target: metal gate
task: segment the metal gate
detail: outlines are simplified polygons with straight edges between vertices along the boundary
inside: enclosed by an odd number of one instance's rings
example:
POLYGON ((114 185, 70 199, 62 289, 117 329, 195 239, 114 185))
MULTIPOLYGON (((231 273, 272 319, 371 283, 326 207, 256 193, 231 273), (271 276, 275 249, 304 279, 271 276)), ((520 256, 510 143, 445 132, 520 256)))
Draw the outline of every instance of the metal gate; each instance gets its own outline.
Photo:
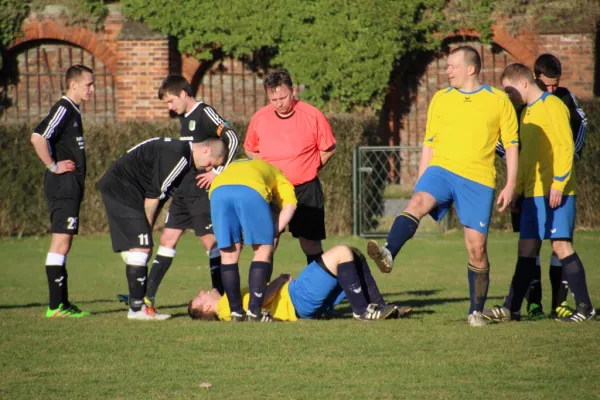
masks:
MULTIPOLYGON (((397 215, 404 210, 409 201, 417 179, 421 151, 421 147, 411 146, 363 146, 355 148, 353 155, 353 234, 363 237, 385 237, 397 215)), ((420 222, 418 234, 439 233, 444 226, 439 226, 430 217, 426 217, 420 222)))

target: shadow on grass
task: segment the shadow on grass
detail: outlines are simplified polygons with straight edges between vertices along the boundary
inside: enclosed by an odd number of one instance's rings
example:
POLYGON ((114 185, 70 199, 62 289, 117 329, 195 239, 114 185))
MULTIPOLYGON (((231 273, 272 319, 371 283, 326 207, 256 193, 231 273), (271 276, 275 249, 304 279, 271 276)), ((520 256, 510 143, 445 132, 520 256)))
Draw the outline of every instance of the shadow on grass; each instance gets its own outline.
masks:
MULTIPOLYGON (((49 305, 46 303, 27 303, 29 304, 11 305, 4 305, 0 304, 0 310, 3 309, 8 309, 31 308, 42 307, 46 307, 49 305)), ((98 300, 78 301, 74 303, 78 305, 84 304, 105 303, 113 302, 112 300, 104 299, 96 299, 98 300)))

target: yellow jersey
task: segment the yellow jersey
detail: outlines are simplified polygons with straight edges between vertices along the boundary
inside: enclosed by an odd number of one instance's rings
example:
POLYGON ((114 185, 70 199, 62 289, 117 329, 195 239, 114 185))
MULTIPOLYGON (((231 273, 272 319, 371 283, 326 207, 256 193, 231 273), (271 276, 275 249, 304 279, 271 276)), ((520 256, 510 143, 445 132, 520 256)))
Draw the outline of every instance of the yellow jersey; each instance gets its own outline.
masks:
MULTIPOLYGON (((289 282, 286 282, 275 296, 271 302, 264 304, 262 308, 270 310, 271 316, 282 321, 289 321, 293 322, 297 320, 296 312, 289 293, 289 282)), ((227 296, 223 295, 218 304, 216 311, 218 318, 223 321, 231 321, 229 304, 227 296)), ((244 311, 248 311, 248 305, 250 296, 248 287, 242 291, 242 306, 244 311)))
POLYGON ((431 100, 428 112, 424 145, 433 147, 433 157, 428 165, 441 167, 465 178, 494 189, 496 173, 494 162, 496 144, 500 139, 505 148, 518 145, 518 124, 514 108, 505 93, 493 87, 483 85, 475 92, 464 92, 452 87, 438 91, 431 100))
POLYGON ((297 205, 294 187, 287 179, 279 169, 264 161, 259 159, 240 159, 232 162, 213 180, 209 190, 209 197, 216 188, 226 185, 241 185, 249 187, 257 191, 265 200, 269 204, 274 197, 280 208, 288 204, 297 205))
POLYGON ((540 98, 523 109, 520 116, 520 135, 522 155, 519 159, 518 179, 515 193, 528 197, 547 196, 551 188, 562 191, 564 195, 575 195, 575 172, 573 168, 574 148, 573 136, 571 131, 569 110, 559 98, 545 91, 540 98))

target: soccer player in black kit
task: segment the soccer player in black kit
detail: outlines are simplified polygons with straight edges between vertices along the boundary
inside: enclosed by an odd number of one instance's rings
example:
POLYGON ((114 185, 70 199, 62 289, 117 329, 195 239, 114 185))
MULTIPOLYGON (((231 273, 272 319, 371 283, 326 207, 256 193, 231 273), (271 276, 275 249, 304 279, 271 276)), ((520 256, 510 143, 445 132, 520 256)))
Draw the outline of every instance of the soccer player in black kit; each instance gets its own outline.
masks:
POLYGON ((91 314, 81 310, 69 301, 68 290, 68 275, 66 269, 66 258, 71 246, 73 235, 78 234, 79 210, 83 197, 86 172, 86 160, 81 113, 79 106, 81 102, 89 100, 94 90, 93 71, 84 65, 73 65, 66 72, 66 80, 67 92, 51 109, 49 113, 38 125, 31 136, 31 142, 39 158, 47 167, 44 183, 44 187, 50 213, 52 237, 46 260, 46 272, 49 289, 49 304, 45 316, 49 318, 62 317, 80 318, 91 314))
POLYGON ((126 252, 126 273, 129 290, 128 302, 130 308, 127 319, 144 320, 166 320, 170 315, 158 314, 151 305, 145 304, 144 299, 147 295, 146 281, 148 277, 147 261, 153 247, 152 228, 161 207, 182 182, 191 169, 197 174, 201 171, 209 172, 213 168, 224 164, 227 154, 227 149, 224 142, 219 139, 210 138, 199 143, 166 138, 153 138, 136 145, 112 164, 97 185, 106 208, 113 250, 117 252, 126 252))
POLYGON ((212 283, 212 287, 223 293, 220 268, 221 260, 212 227, 208 190, 212 181, 235 157, 238 146, 238 136, 214 109, 205 103, 196 101, 190 83, 181 75, 168 75, 162 83, 158 92, 159 99, 167 103, 169 110, 179 115, 181 120, 180 140, 201 142, 209 138, 219 138, 228 146, 228 156, 223 166, 201 174, 191 169, 185 177, 174 194, 168 212, 167 219, 160 240, 160 244, 149 275, 148 289, 145 302, 148 307, 154 307, 156 293, 161 282, 171 264, 176 253, 175 247, 185 229, 194 229, 196 236, 199 236, 208 256, 212 283))

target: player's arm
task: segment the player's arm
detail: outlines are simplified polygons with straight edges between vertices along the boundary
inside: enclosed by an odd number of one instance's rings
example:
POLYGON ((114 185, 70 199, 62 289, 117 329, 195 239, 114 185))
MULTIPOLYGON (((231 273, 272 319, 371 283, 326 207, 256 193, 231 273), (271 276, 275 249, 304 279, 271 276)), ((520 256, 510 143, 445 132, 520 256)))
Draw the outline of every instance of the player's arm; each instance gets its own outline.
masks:
POLYGON ((336 150, 336 145, 334 144, 331 148, 325 151, 319 151, 320 155, 321 164, 321 168, 325 166, 326 164, 334 154, 336 150))
POLYGON ((176 186, 176 183, 180 182, 183 177, 191 167, 186 157, 178 154, 169 154, 167 151, 156 157, 154 171, 156 171, 153 177, 151 188, 148 189, 145 195, 145 199, 157 199, 157 201, 164 200, 168 198, 172 189, 176 186))
POLYGON ((587 132, 587 124, 588 126, 586 115, 579 105, 572 93, 568 90, 568 102, 563 99, 568 108, 570 115, 570 124, 573 136, 575 151, 575 160, 580 159, 587 132))
POLYGON ((265 290, 264 295, 263 306, 267 306, 275 299, 276 295, 280 292, 282 288, 292 277, 288 274, 282 274, 270 282, 265 290))
POLYGON ((51 172, 57 174, 62 174, 66 172, 70 172, 75 170, 75 165, 73 161, 67 160, 56 162, 50 153, 48 140, 61 134, 67 119, 67 109, 63 106, 59 105, 54 107, 49 114, 35 129, 31 136, 30 140, 38 157, 51 172))
POLYGON ((562 200, 562 195, 571 177, 573 165, 574 149, 575 149, 570 124, 569 116, 567 107, 562 103, 557 102, 552 104, 548 104, 551 123, 551 129, 546 133, 553 152, 553 181, 550 188, 549 201, 551 209, 559 206, 562 200))
POLYGON ((259 140, 259 136, 256 128, 257 120, 256 115, 251 118, 247 131, 243 147, 244 147, 244 151, 247 157, 253 159, 260 159, 259 140))
POLYGON ((226 161, 224 165, 218 167, 214 170, 216 174, 220 174, 231 162, 236 156, 238 150, 239 144, 239 140, 237 135, 233 129, 225 122, 222 123, 226 126, 221 130, 221 139, 227 144, 228 148, 228 156, 226 161))
POLYGON ((294 187, 277 168, 272 167, 275 172, 276 178, 275 186, 272 191, 280 210, 278 222, 278 229, 277 236, 283 231, 290 221, 293 216, 296 209, 297 202, 294 187))
POLYGON ((502 212, 513 202, 518 176, 518 158, 519 156, 518 123, 514 106, 510 102, 508 97, 500 97, 501 105, 502 109, 500 119, 500 139, 505 150, 505 156, 507 172, 507 177, 506 184, 498 196, 497 203, 500 206, 498 211, 502 212))
POLYGON ((150 226, 152 227, 154 223, 155 219, 155 215, 158 208, 159 203, 160 199, 156 198, 145 198, 144 201, 144 209, 146 217, 150 226))
POLYGON ((334 136, 330 125, 324 114, 319 111, 316 116, 317 123, 316 127, 317 131, 317 145, 319 152, 321 163, 320 168, 324 167, 334 154, 336 150, 336 141, 334 136))

